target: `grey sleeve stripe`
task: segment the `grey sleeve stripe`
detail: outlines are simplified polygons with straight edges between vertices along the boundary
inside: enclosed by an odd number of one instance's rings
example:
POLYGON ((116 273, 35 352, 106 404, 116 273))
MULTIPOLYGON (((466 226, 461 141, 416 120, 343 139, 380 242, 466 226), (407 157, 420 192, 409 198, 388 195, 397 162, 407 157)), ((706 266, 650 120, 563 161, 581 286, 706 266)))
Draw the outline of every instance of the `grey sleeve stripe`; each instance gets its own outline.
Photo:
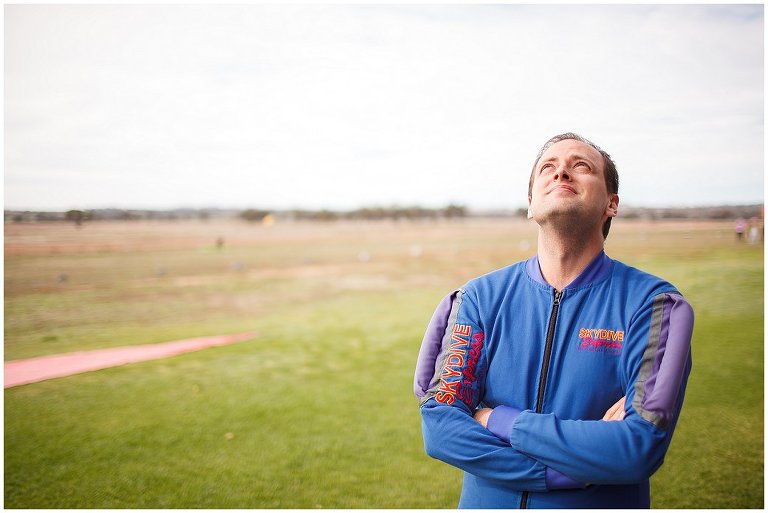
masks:
POLYGON ((654 362, 659 348, 661 330, 664 308, 665 294, 659 294, 654 300, 652 307, 652 314, 650 326, 648 343, 642 357, 641 366, 635 388, 635 394, 632 405, 641 417, 653 423, 659 427, 664 427, 659 425, 661 420, 660 416, 643 408, 645 398, 646 384, 653 371, 654 362))
POLYGON ((448 318, 445 331, 442 340, 440 353, 437 358, 435 366, 435 373, 430 382, 429 389, 420 402, 422 404, 436 395, 439 386, 442 373, 449 355, 448 349, 451 343, 451 338, 458 315, 459 309, 462 303, 463 289, 457 289, 448 318))
POLYGON ((663 430, 673 425, 680 408, 681 392, 684 388, 691 366, 691 356, 690 352, 694 318, 693 310, 684 298, 676 293, 670 292, 661 294, 655 297, 652 306, 648 343, 643 354, 637 380, 634 386, 635 396, 631 404, 641 417, 663 430))

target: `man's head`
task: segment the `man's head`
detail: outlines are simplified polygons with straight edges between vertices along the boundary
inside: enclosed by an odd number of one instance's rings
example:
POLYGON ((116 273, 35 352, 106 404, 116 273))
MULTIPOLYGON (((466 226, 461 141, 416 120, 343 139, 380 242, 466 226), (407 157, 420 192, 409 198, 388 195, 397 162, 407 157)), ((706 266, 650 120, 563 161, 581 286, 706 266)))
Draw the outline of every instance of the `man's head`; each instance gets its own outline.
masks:
POLYGON ((535 218, 560 212, 565 214, 578 212, 578 204, 573 203, 578 199, 587 207, 602 211, 606 218, 602 226, 603 239, 607 238, 612 218, 617 214, 618 198, 618 173, 616 167, 609 154, 590 141, 574 133, 566 133, 555 136, 545 143, 538 154, 533 166, 529 181, 528 197, 529 201, 529 217, 535 218))

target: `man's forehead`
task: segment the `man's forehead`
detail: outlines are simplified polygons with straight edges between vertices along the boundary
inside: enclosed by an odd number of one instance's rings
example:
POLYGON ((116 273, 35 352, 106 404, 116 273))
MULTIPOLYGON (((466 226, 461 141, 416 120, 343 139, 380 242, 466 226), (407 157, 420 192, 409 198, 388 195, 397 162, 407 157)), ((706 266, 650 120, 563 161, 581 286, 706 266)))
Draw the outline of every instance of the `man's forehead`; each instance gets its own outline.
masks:
POLYGON ((602 161, 602 156, 595 148, 588 144, 575 139, 566 139, 553 144, 543 153, 540 162, 542 162, 558 158, 564 158, 573 155, 588 159, 598 164, 602 161))

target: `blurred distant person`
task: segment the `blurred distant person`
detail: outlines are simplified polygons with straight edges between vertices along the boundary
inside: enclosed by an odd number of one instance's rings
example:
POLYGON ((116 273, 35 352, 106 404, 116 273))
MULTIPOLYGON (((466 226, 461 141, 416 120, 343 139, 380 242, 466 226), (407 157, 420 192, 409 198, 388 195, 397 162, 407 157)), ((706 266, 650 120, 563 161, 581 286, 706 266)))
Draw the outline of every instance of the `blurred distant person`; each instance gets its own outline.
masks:
POLYGON ((756 217, 752 217, 749 222, 748 241, 749 244, 755 244, 758 242, 759 230, 758 225, 758 221, 756 217))
POLYGON ((693 310, 677 290, 667 282, 607 257, 602 247, 618 208, 618 173, 609 155, 591 142, 573 133, 555 136, 544 145, 534 162, 528 189, 529 217, 538 224, 537 256, 477 278, 442 299, 427 329, 418 358, 413 390, 420 399, 425 450, 430 455, 465 471, 459 508, 649 508, 650 502, 649 478, 662 463, 678 418, 691 365, 690 344, 693 325, 693 310))
POLYGON ((737 241, 742 241, 744 237, 745 227, 746 229, 746 223, 743 217, 739 217, 736 221, 735 226, 735 233, 737 241))

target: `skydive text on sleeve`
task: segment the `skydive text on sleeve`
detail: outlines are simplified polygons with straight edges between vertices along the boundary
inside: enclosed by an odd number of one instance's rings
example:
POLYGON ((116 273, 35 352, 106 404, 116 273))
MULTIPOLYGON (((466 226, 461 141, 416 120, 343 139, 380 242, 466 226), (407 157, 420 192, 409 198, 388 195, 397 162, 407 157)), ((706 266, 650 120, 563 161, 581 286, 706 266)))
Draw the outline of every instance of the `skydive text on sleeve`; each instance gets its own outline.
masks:
POLYGON ((440 382, 435 399, 439 402, 446 404, 453 404, 456 398, 462 400, 465 404, 470 405, 474 403, 474 384, 476 380, 475 371, 481 354, 484 338, 483 332, 479 332, 472 336, 470 324, 455 324, 451 337, 451 342, 445 365, 441 375, 440 382))

